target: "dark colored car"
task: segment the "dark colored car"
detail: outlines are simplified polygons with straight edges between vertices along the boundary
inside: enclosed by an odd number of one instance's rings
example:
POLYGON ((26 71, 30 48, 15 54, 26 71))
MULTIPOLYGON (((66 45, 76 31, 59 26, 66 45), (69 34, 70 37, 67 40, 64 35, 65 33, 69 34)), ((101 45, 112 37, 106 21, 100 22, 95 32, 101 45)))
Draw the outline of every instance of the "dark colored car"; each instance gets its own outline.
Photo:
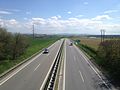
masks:
POLYGON ((73 43, 71 41, 70 46, 73 46, 73 43))
POLYGON ((43 54, 49 53, 49 51, 46 47, 43 52, 43 54))

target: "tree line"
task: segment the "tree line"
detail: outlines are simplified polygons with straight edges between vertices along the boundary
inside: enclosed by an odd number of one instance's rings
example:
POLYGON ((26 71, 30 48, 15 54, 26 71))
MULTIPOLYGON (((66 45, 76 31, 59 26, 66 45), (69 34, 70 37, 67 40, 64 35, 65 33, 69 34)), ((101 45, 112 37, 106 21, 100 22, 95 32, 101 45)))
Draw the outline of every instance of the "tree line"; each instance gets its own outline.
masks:
POLYGON ((100 43, 98 50, 98 52, 97 52, 99 57, 101 58, 100 65, 105 68, 106 72, 107 70, 108 72, 113 79, 114 77, 114 80, 118 81, 120 84, 120 39, 114 40, 115 39, 111 40, 107 40, 103 42, 100 43))
POLYGON ((17 33, 13 34, 9 32, 4 28, 0 27, 0 60, 7 60, 5 59, 9 60, 7 59, 12 60, 14 60, 18 57, 24 53, 27 48, 29 44, 28 43, 27 37, 19 33, 17 33))

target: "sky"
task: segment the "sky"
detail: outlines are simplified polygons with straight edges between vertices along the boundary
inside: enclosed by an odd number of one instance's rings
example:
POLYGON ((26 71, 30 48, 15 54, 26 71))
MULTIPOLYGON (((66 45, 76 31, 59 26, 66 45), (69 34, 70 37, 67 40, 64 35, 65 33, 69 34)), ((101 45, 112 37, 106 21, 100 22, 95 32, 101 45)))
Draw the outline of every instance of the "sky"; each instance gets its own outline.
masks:
POLYGON ((32 33, 32 27, 34 23, 35 33, 40 34, 68 34, 100 34, 100 30, 103 29, 105 30, 106 34, 120 34, 120 0, 0 0, 0 26, 3 27, 4 27, 10 32, 17 33, 15 32, 26 33, 32 33))

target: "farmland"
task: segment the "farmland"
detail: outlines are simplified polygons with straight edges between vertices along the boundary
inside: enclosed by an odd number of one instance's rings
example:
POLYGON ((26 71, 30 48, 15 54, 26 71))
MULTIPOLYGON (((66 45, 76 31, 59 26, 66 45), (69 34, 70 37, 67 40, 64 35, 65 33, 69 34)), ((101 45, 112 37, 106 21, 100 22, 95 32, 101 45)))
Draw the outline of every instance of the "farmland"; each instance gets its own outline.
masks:
POLYGON ((101 39, 99 38, 86 38, 88 37, 84 38, 86 37, 83 37, 79 38, 73 38, 73 40, 80 40, 80 42, 81 44, 86 45, 94 49, 94 50, 98 50, 97 49, 101 41, 101 39))

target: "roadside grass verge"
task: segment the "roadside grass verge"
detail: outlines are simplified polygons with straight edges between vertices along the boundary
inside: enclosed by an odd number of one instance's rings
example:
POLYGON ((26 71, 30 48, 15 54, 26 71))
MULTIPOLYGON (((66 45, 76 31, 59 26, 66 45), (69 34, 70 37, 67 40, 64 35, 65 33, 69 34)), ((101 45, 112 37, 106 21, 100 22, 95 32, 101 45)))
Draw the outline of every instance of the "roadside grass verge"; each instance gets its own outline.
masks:
POLYGON ((93 48, 83 44, 78 43, 78 45, 77 46, 90 56, 90 60, 94 61, 96 64, 101 65, 101 58, 97 55, 97 51, 93 48))
POLYGON ((59 39, 61 38, 57 37, 53 37, 51 38, 41 38, 35 39, 29 38, 29 44, 30 42, 29 46, 24 54, 23 54, 15 60, 4 60, 0 61, 0 74, 1 74, 7 70, 11 68, 21 62, 27 58, 31 56, 35 53, 43 49, 44 48, 49 46, 53 43, 59 39))
POLYGON ((92 49, 97 50, 101 41, 101 39, 99 38, 89 38, 85 37, 87 38, 83 37, 78 37, 80 38, 71 38, 74 40, 80 40, 80 43, 84 45, 86 45, 92 48, 92 49))

